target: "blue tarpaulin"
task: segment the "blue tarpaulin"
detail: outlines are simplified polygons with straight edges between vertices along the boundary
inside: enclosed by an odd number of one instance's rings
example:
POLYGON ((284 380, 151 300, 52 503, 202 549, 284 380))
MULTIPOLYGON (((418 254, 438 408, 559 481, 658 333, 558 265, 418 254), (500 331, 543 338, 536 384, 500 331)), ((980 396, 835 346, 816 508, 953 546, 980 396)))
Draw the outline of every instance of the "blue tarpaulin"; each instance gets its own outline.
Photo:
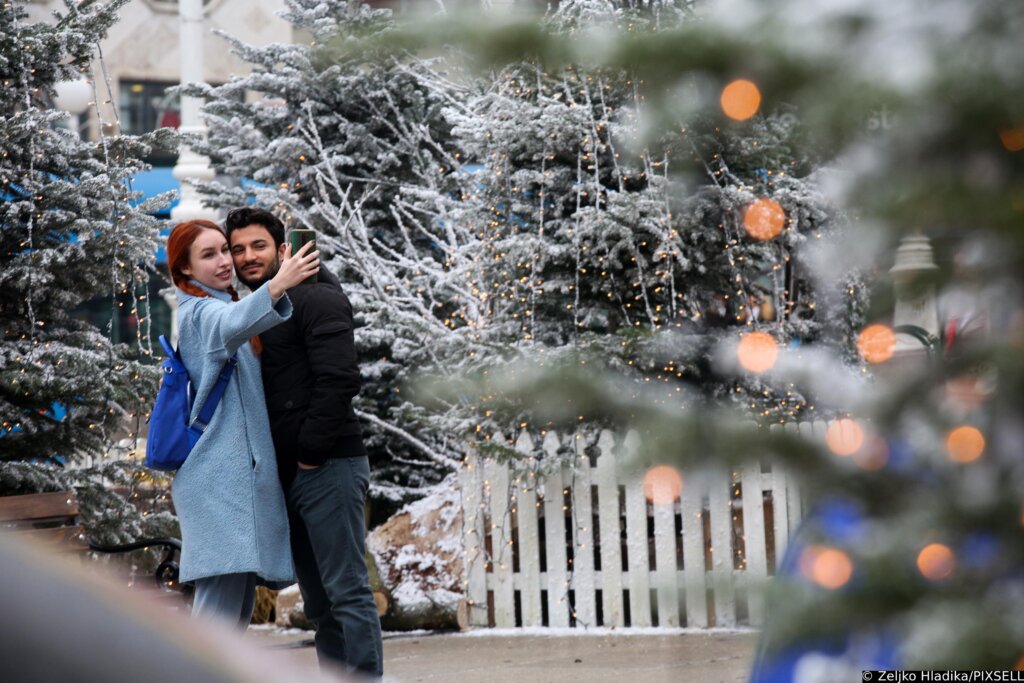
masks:
MULTIPOLYGON (((180 191, 180 184, 177 179, 173 177, 173 167, 155 167, 151 169, 140 172, 133 177, 131 185, 132 189, 143 194, 139 201, 147 199, 169 191, 180 191)), ((172 208, 178 204, 179 200, 175 199, 152 215, 168 219, 172 208)))
MULTIPOLYGON (((156 167, 149 170, 140 172, 132 179, 131 186, 133 190, 143 194, 138 201, 142 201, 169 191, 180 192, 180 183, 173 175, 173 167, 156 167)), ((169 218, 172 209, 179 203, 180 199, 176 198, 171 202, 152 214, 160 218, 169 218)), ((166 250, 162 244, 157 249, 156 260, 158 266, 166 264, 167 259, 166 250)), ((161 230, 161 237, 166 238, 169 233, 169 229, 161 230)))

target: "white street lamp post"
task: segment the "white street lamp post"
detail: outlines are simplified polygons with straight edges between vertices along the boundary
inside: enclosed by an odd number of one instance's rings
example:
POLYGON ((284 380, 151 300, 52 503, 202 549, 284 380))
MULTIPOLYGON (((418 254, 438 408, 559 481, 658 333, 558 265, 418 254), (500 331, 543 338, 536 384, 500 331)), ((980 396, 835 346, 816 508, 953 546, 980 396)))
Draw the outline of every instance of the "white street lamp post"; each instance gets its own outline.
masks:
POLYGON ((921 336, 934 340, 938 338, 939 326, 936 297, 934 285, 921 281, 937 269, 929 239, 921 234, 912 234, 903 238, 896 253, 895 264, 890 271, 894 287, 895 301, 893 324, 898 330, 895 354, 897 365, 917 367, 926 363, 929 351, 921 336), (911 334, 902 330, 914 330, 918 335, 911 334))
MULTIPOLYGON (((180 202, 171 210, 171 218, 173 223, 196 219, 216 220, 216 211, 203 206, 198 191, 188 182, 192 180, 210 181, 215 176, 208 157, 197 153, 188 146, 182 146, 172 174, 180 183, 180 202)), ((181 84, 204 81, 203 45, 204 41, 204 0, 179 0, 179 45, 181 64, 180 80, 181 84)), ((202 102, 198 97, 182 96, 180 107, 180 132, 205 136, 206 130, 200 118, 200 109, 202 102)), ((171 344, 177 344, 178 314, 177 298, 171 289, 163 295, 171 310, 171 344)))
MULTIPOLYGON (((212 220, 216 218, 216 212, 203 206, 198 192, 188 181, 193 180, 213 180, 214 174, 209 158, 197 153, 187 146, 182 146, 173 174, 180 184, 180 203, 171 211, 171 220, 176 223, 187 220, 203 218, 212 220)), ((203 48, 204 38, 204 13, 203 0, 179 0, 181 73, 180 78, 181 83, 200 82, 204 80, 203 48)), ((200 118, 201 99, 193 97, 181 96, 181 132, 203 135, 207 131, 200 118)))

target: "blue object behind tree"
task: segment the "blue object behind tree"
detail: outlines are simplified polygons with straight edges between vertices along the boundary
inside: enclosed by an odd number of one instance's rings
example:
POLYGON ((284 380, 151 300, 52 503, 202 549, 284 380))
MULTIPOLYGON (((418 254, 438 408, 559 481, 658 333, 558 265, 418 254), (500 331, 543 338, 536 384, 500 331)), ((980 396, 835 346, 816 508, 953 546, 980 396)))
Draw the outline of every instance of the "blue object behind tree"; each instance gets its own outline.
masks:
MULTIPOLYGON (((900 669, 898 638, 891 633, 881 631, 865 633, 848 632, 793 644, 781 644, 773 633, 771 607, 770 603, 764 631, 761 636, 749 683, 800 683, 799 673, 829 667, 855 669, 900 669)), ((808 537, 822 535, 838 544, 852 541, 867 531, 862 514, 855 505, 843 500, 828 500, 819 505, 803 522, 791 539, 774 581, 793 582, 809 582, 802 572, 801 558, 810 545, 808 537)), ((855 573, 850 582, 856 581, 855 573)))

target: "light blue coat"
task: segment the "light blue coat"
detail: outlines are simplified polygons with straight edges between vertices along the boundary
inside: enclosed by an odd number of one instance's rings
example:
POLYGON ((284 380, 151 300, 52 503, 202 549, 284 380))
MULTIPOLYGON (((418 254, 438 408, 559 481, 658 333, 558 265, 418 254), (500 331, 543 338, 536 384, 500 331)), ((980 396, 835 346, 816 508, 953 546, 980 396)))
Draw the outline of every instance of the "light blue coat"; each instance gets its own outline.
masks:
POLYGON ((180 580, 184 582, 220 574, 253 572, 271 583, 294 581, 286 506, 277 470, 258 357, 253 353, 248 339, 291 317, 291 304, 286 294, 273 306, 267 284, 237 303, 227 294, 193 283, 210 293, 211 297, 196 297, 177 289, 179 312, 179 351, 197 392, 192 413, 194 419, 226 360, 237 351, 239 361, 209 425, 173 479, 172 494, 182 533, 180 580))

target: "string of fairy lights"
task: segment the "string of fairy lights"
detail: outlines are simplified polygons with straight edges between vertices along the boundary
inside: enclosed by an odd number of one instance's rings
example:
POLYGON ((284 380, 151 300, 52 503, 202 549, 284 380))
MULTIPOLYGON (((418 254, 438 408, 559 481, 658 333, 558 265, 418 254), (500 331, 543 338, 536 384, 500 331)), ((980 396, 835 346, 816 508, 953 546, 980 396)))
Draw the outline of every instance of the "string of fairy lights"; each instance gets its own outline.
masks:
MULTIPOLYGON (((608 151, 620 188, 628 176, 618 170, 618 154, 609 133, 608 109, 603 97, 613 86, 599 79, 595 85, 601 97, 600 114, 589 118, 589 133, 584 133, 578 150, 574 196, 577 205, 572 228, 565 228, 564 235, 571 240, 575 259, 574 280, 566 288, 573 295, 573 301, 563 306, 573 312, 572 328, 577 332, 583 325, 580 316, 580 299, 583 289, 582 276, 593 277, 581 260, 587 246, 580 243, 580 216, 587 196, 595 208, 602 209, 601 193, 593 190, 601 184, 601 150, 608 151), (593 174, 594 180, 590 182, 586 174, 593 174)), ((637 328, 644 324, 641 317, 633 318, 634 303, 643 307, 652 330, 663 328, 662 307, 667 305, 674 318, 677 302, 685 299, 683 293, 674 291, 676 282, 674 263, 669 258, 661 269, 655 269, 654 276, 659 279, 652 293, 660 296, 666 287, 671 295, 667 304, 651 301, 641 248, 648 248, 648 241, 643 239, 638 246, 630 237, 631 261, 638 270, 638 277, 633 280, 631 289, 640 290, 623 302, 621 288, 614 286, 615 274, 604 268, 600 271, 601 278, 613 281, 606 297, 617 297, 626 323, 637 328)), ((753 313, 748 283, 737 263, 743 256, 734 256, 736 248, 741 246, 743 228, 758 239, 772 239, 778 231, 762 236, 753 234, 765 220, 764 216, 745 216, 742 229, 737 216, 727 214, 719 226, 726 235, 723 250, 733 271, 737 286, 734 292, 725 294, 724 301, 734 298, 739 302, 735 320, 756 328, 764 325, 753 313)), ((509 216, 509 206, 529 196, 529 190, 511 185, 510 177, 516 173, 511 151, 499 147, 491 152, 490 166, 503 184, 502 198, 489 207, 488 234, 480 234, 493 246, 507 233, 518 234, 517 217, 509 216)), ((533 324, 528 329, 524 324, 522 342, 536 339, 538 292, 542 292, 535 268, 539 255, 535 253, 529 261, 529 272, 512 277, 503 269, 489 286, 498 290, 496 299, 526 302, 517 290, 517 285, 529 287, 529 309, 522 312, 533 324)), ((776 304, 770 307, 769 319, 786 320, 797 304, 793 293, 779 280, 784 270, 788 281, 795 278, 789 256, 782 241, 776 240, 781 260, 772 267, 771 279, 775 293, 776 304)), ((588 84, 595 79, 567 72, 556 82, 558 94, 564 96, 563 106, 591 111, 597 106, 588 84), (574 97, 573 84, 579 86, 579 96, 586 106, 579 106, 574 97)), ((763 406, 761 417, 771 417, 780 422, 796 417, 802 410, 814 408, 797 399, 791 385, 775 405, 763 406)), ((543 80, 531 87, 507 72, 498 92, 512 99, 548 96, 543 80)), ((755 200, 752 206, 762 214, 779 213, 783 232, 794 231, 792 221, 773 199, 755 200)), ((671 224, 671 210, 668 206, 664 215, 667 225, 666 237, 653 251, 678 250, 679 231, 671 224)), ((644 382, 660 381, 668 383, 680 378, 683 363, 672 361, 663 366, 663 372, 643 377, 644 382)), ((720 155, 711 158, 718 168, 707 173, 718 186, 724 188, 728 169, 720 155)), ((544 164, 538 190, 547 200, 549 172, 545 164, 556 156, 545 149, 542 160, 544 164)), ((492 316, 499 313, 486 289, 478 289, 473 293, 485 302, 492 302, 488 311, 492 316)), ((668 160, 652 161, 647 153, 640 156, 642 162, 662 168, 667 181, 668 160)), ((446 324, 454 327, 454 318, 464 318, 464 311, 448 317, 446 324)), ((546 216, 547 205, 542 202, 533 215, 546 216)), ((699 310, 690 310, 690 319, 699 319, 704 314, 699 310)), ((766 404, 765 388, 759 388, 757 399, 766 404)), ((489 249, 498 258, 504 256, 496 245, 489 249)), ((631 87, 638 88, 641 82, 630 80, 631 87)), ((774 176, 783 178, 785 171, 778 171, 774 176)), ((603 266, 604 256, 598 256, 598 264, 603 266)), ((643 97, 636 94, 638 109, 643 97)), ((676 320, 675 327, 683 327, 683 321, 676 320)), ((746 186, 740 184, 740 191, 750 191, 746 186)), ((632 366, 637 359, 630 358, 627 362, 632 366)), ((739 385, 737 394, 747 390, 739 385)), ((519 318, 519 312, 511 312, 514 318, 519 318)), ((516 267, 523 267, 523 262, 518 260, 516 267)))
MULTIPOLYGON (((17 183, 20 187, 20 195, 27 198, 29 204, 26 225, 26 239, 19 244, 20 248, 29 250, 28 287, 26 294, 26 312, 28 320, 28 334, 22 333, 19 339, 29 341, 28 359, 20 355, 15 358, 16 362, 28 362, 38 367, 40 363, 37 355, 39 351, 36 335, 37 327, 45 325, 45 321, 37 321, 34 305, 34 272, 33 263, 36 259, 35 238, 35 228, 38 209, 36 203, 39 198, 34 183, 35 176, 36 144, 34 131, 30 131, 28 142, 28 174, 17 183)), ((29 76, 36 73, 36 68, 30 68, 27 59, 34 54, 31 44, 19 30, 15 41, 24 48, 18 51, 21 66, 19 76, 25 112, 32 111, 32 92, 38 93, 39 89, 30 87, 29 76)), ((7 434, 22 426, 21 421, 15 418, 11 420, 5 420, 2 427, 7 434)), ((12 181, 6 175, 3 179, 3 189, 5 194, 10 193, 12 181)), ((5 2, 2 8, 5 12, 13 11, 13 5, 5 2)), ((4 88, 10 87, 10 80, 4 79, 3 84, 4 88)), ((3 157, 8 158, 8 152, 4 149, 3 157)), ((21 370, 22 375, 27 374, 24 366, 21 370)), ((18 380, 12 380, 13 385, 18 385, 18 380)), ((30 394, 26 388, 25 395, 30 394)))
MULTIPOLYGON (((112 302, 109 333, 112 338, 115 317, 124 305, 123 297, 129 294, 131 303, 130 311, 134 321, 136 347, 144 358, 153 358, 151 342, 152 311, 148 296, 149 288, 149 277, 148 270, 118 261, 116 249, 113 257, 111 291, 112 302), (118 277, 119 269, 124 269, 127 264, 131 275, 122 282, 118 277), (142 299, 146 301, 146 314, 142 315, 139 303, 142 299), (145 293, 140 295, 140 288, 145 293)), ((122 185, 123 195, 114 199, 115 214, 119 200, 126 210, 124 215, 117 216, 118 234, 117 248, 125 245, 120 238, 121 223, 130 218, 130 198, 133 192, 132 182, 130 178, 122 185)), ((130 453, 138 455, 138 438, 143 418, 143 407, 147 402, 147 397, 139 395, 137 412, 129 412, 129 418, 134 419, 134 429, 128 434, 131 440, 130 453)), ((101 44, 96 43, 96 65, 102 75, 108 98, 102 104, 113 105, 114 91, 101 44)), ((106 133, 107 125, 100 106, 95 106, 105 158, 109 165, 109 151, 106 133)), ((111 106, 114 121, 112 128, 120 134, 122 126, 118 107, 111 106)), ((98 104, 99 98, 95 78, 89 72, 88 79, 93 92, 93 102, 98 104)), ((137 373, 132 376, 133 381, 140 379, 137 373)), ((122 368, 112 366, 115 371, 122 368)))

